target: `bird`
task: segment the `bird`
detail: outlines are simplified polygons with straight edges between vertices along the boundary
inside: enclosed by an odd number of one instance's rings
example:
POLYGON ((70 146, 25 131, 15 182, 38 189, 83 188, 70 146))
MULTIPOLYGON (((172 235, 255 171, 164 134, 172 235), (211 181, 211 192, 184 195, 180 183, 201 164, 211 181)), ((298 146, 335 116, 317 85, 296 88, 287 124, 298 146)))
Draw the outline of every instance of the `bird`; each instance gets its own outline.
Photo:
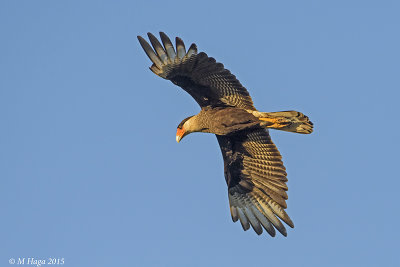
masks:
POLYGON ((287 173, 282 161, 282 157, 276 146, 272 141, 268 129, 272 129, 303 134, 309 134, 313 132, 313 124, 306 115, 297 111, 261 112, 256 109, 248 91, 231 72, 213 58, 202 52, 198 53, 197 45, 193 43, 187 51, 181 38, 176 37, 175 47, 165 32, 160 32, 160 39, 162 43, 151 33, 147 33, 151 46, 142 36, 137 36, 139 43, 151 61, 150 70, 158 76, 170 81, 190 94, 199 105, 201 109, 198 114, 186 118, 177 126, 176 139, 178 143, 190 133, 199 132, 215 134, 221 150, 224 164, 224 174, 228 190, 228 197, 231 215, 233 222, 240 221, 242 227, 245 232, 252 227, 256 234, 261 235, 264 229, 273 238, 278 230, 283 236, 287 236, 287 231, 283 223, 294 229, 294 223, 286 212, 287 204, 287 173))

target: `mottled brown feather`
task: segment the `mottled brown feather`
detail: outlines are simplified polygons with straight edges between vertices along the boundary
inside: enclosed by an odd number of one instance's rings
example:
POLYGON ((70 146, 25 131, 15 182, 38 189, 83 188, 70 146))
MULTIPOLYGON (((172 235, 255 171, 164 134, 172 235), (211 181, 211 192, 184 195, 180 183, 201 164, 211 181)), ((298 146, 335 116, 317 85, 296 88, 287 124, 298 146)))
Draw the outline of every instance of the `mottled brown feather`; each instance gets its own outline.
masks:
POLYGON ((288 206, 286 205, 287 195, 286 193, 287 187, 285 183, 287 181, 285 168, 282 162, 280 153, 272 141, 267 129, 259 128, 244 130, 232 135, 224 136, 217 136, 221 149, 224 160, 225 174, 226 181, 227 181, 231 211, 245 211, 242 216, 232 213, 233 220, 238 219, 246 226, 251 225, 257 234, 261 234, 260 225, 272 236, 274 235, 270 225, 264 221, 260 220, 260 216, 272 224, 283 235, 287 234, 285 228, 279 219, 291 227, 294 227, 293 223, 284 210, 288 206), (245 181, 246 186, 244 187, 242 181, 245 181))
POLYGON ((198 103, 202 107, 210 106, 215 107, 237 107, 249 110, 256 110, 248 92, 230 71, 224 68, 223 64, 217 63, 215 59, 202 52, 198 54, 196 45, 192 44, 186 54, 184 42, 180 38, 176 37, 176 53, 172 46, 170 39, 163 33, 159 33, 164 47, 151 33, 147 33, 154 50, 151 47, 142 37, 138 36, 139 41, 146 53, 154 64, 150 68, 154 73, 163 78, 170 80, 175 84, 181 87, 193 97, 198 103))
POLYGON ((244 230, 248 230, 251 226, 259 236, 265 229, 271 236, 275 236, 277 229, 283 236, 288 235, 282 221, 293 228, 294 224, 285 211, 287 204, 287 173, 282 161, 282 157, 271 139, 267 128, 299 133, 312 133, 314 124, 303 113, 295 111, 287 111, 266 113, 257 111, 248 92, 230 71, 203 52, 197 53, 197 46, 192 43, 187 52, 183 41, 177 37, 175 49, 168 36, 160 32, 162 44, 150 32, 148 36, 153 48, 142 37, 138 36, 140 44, 153 63, 150 68, 156 75, 169 80, 182 88, 191 95, 202 108, 200 114, 184 119, 178 127, 181 131, 184 127, 192 132, 207 132, 216 134, 223 155, 225 179, 227 184, 231 215, 234 222, 239 220, 244 230))

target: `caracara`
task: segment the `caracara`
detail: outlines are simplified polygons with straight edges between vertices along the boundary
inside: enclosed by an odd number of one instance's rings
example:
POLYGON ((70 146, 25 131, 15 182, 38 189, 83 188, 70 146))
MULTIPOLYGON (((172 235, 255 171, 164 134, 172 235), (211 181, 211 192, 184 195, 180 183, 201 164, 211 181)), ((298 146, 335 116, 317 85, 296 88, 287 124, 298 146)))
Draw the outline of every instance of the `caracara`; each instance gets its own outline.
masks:
POLYGON ((157 75, 179 86, 192 96, 201 107, 201 111, 196 115, 184 119, 177 127, 176 140, 178 142, 187 135, 193 132, 215 133, 221 149, 224 162, 224 172, 227 185, 231 216, 234 222, 240 220, 242 226, 245 231, 252 227, 259 236, 264 228, 271 236, 275 236, 275 227, 282 235, 287 236, 286 230, 281 221, 293 228, 294 224, 286 212, 287 188, 286 172, 279 151, 271 140, 268 128, 304 134, 310 134, 313 130, 313 124, 305 115, 298 111, 264 112, 257 111, 248 92, 230 71, 203 52, 197 54, 197 46, 193 43, 186 53, 184 42, 177 36, 175 48, 166 34, 160 32, 162 45, 153 34, 147 33, 153 48, 139 35, 138 40, 147 55, 153 63, 150 69, 157 75))

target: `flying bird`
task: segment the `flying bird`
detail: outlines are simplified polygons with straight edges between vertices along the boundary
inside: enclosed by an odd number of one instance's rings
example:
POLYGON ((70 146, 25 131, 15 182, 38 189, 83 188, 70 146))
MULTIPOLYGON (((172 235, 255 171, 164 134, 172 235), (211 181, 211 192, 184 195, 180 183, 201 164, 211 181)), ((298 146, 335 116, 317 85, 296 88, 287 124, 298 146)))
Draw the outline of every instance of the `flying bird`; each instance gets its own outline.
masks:
POLYGON ((177 127, 176 139, 178 143, 187 135, 194 132, 202 132, 215 134, 221 149, 224 163, 224 173, 228 189, 228 195, 231 215, 234 222, 240 220, 242 226, 245 231, 252 227, 259 236, 264 230, 274 237, 277 229, 282 235, 287 236, 287 232, 282 222, 293 228, 294 224, 286 212, 287 204, 287 175, 280 153, 269 135, 269 129, 273 129, 304 134, 310 134, 313 130, 313 125, 307 116, 297 111, 267 112, 260 112, 254 107, 253 102, 247 90, 223 64, 217 63, 215 59, 202 52, 198 53, 196 44, 192 44, 187 51, 183 41, 177 37, 175 48, 166 33, 160 32, 161 44, 154 35, 148 32, 148 37, 152 46, 142 37, 138 35, 138 40, 147 55, 153 63, 149 70, 179 86, 193 97, 202 109, 198 114, 184 119, 177 127))

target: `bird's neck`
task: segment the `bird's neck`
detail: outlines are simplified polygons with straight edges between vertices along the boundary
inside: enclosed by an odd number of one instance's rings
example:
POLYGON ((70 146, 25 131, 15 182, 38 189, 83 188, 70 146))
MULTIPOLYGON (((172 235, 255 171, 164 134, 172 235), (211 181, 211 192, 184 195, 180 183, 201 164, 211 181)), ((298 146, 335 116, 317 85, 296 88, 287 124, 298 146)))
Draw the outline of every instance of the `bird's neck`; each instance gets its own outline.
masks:
POLYGON ((185 123, 184 127, 186 131, 191 132, 211 132, 209 131, 211 120, 211 118, 209 118, 208 114, 203 112, 200 112, 200 113, 192 117, 185 123))

